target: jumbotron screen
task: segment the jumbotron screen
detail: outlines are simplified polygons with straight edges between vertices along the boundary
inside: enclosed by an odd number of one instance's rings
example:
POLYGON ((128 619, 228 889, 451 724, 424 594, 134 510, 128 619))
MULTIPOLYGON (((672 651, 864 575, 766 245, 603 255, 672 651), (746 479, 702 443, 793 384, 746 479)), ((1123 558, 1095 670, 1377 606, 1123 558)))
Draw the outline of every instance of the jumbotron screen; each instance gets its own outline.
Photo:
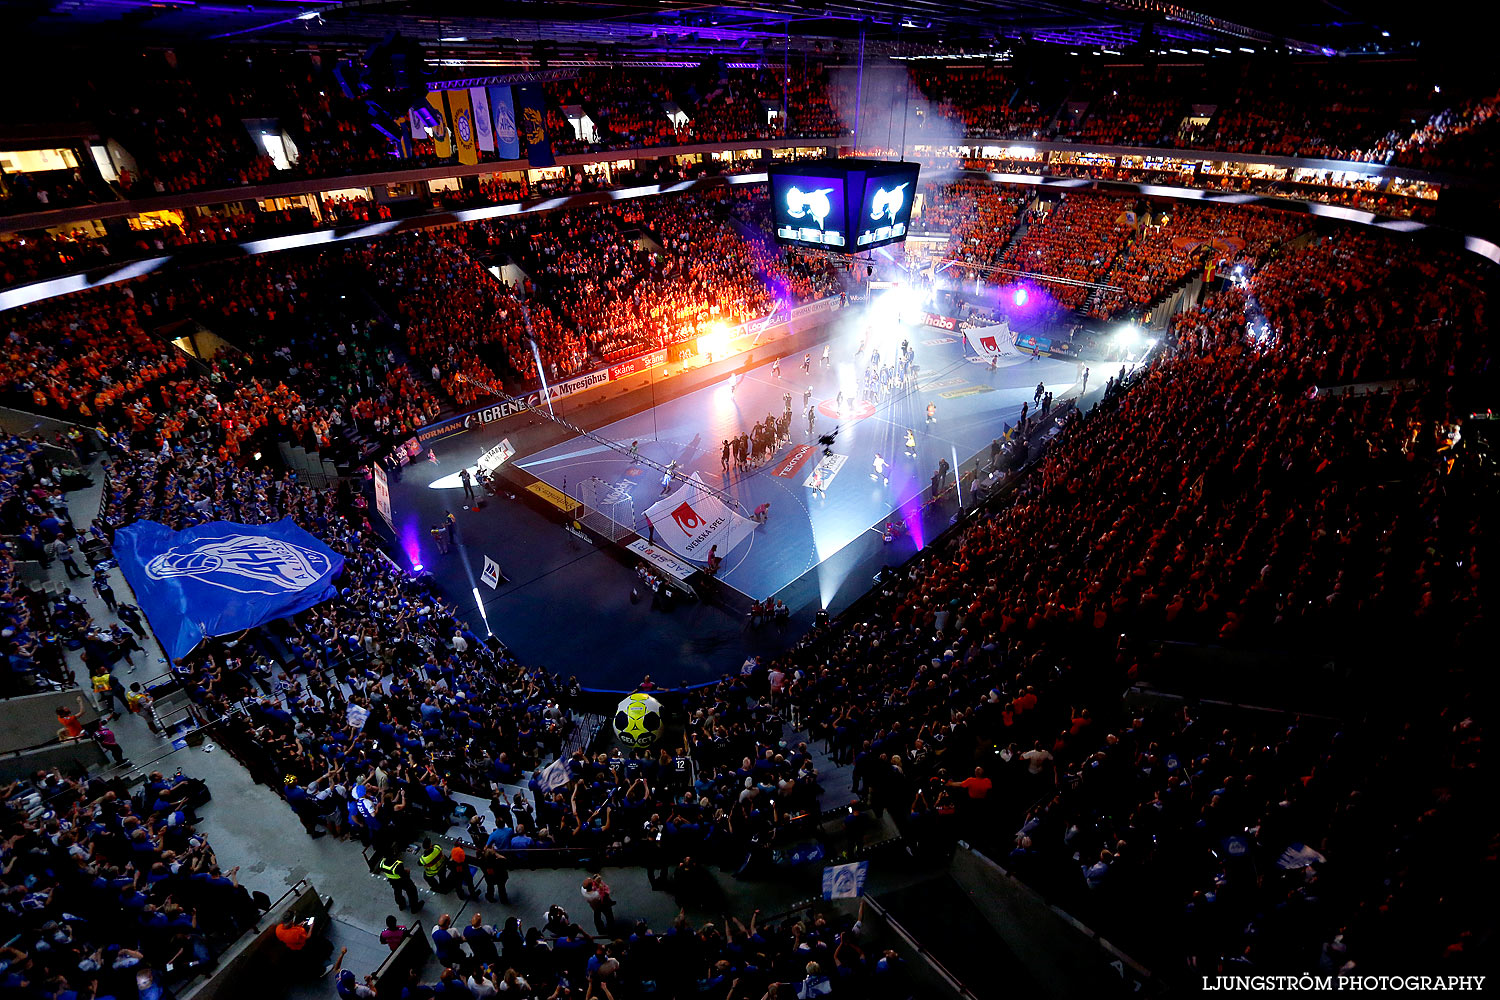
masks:
POLYGON ((856 228, 855 251, 870 249, 905 240, 917 186, 918 164, 897 163, 883 165, 865 172, 861 205, 856 228))
POLYGON ((906 239, 920 168, 913 163, 851 159, 773 166, 769 173, 775 241, 782 246, 812 246, 850 255, 906 239))
POLYGON ((845 182, 843 177, 818 174, 782 173, 772 171, 770 179, 773 215, 776 239, 779 244, 813 246, 846 251, 849 242, 846 229, 845 182))

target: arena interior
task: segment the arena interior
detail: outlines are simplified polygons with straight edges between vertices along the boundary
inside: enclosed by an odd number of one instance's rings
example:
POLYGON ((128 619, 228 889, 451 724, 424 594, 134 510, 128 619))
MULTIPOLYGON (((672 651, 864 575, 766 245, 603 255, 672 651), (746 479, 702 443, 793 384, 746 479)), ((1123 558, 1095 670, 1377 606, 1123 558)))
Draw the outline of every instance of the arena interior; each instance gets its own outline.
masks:
POLYGON ((1484 819, 1483 738, 1496 642, 1480 566, 1497 493, 1490 295, 1500 266, 1500 76, 1477 8, 1449 23, 1399 6, 1137 0, 607 2, 38 0, 0 8, 17 93, 0 113, 0 573, 8 669, 0 680, 0 994, 20 1000, 484 1000, 1095 998, 1216 992, 1483 991, 1493 978, 1500 823, 1484 819))

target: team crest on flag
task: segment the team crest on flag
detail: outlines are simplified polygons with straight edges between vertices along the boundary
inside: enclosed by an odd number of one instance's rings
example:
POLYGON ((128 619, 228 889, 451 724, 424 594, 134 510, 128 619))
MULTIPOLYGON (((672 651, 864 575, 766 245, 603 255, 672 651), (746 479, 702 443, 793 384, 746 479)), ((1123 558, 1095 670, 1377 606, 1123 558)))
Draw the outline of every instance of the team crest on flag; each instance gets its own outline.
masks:
POLYGON ((144 567, 147 578, 158 581, 176 578, 192 578, 202 583, 243 594, 277 595, 301 590, 315 583, 333 566, 331 556, 307 547, 261 535, 233 534, 211 541, 176 546, 151 558, 144 567))
POLYGON ((117 530, 112 548, 122 571, 168 655, 175 660, 189 655, 205 638, 232 634, 305 610, 336 595, 333 580, 343 571, 344 557, 295 524, 291 518, 256 526, 218 520, 179 531, 145 519, 117 530))

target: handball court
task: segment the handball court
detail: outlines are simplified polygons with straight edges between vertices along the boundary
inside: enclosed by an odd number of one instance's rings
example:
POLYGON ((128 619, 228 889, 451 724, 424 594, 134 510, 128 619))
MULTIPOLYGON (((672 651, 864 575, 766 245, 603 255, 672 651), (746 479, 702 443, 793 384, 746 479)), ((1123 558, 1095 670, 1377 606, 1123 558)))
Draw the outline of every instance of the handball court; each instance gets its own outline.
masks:
MULTIPOLYGON (((658 391, 654 405, 599 426, 577 417, 592 433, 625 446, 619 451, 580 436, 557 441, 554 427, 476 427, 434 445, 438 463, 417 461, 390 485, 399 538, 478 631, 488 627, 521 657, 600 688, 629 689, 647 672, 662 684, 699 683, 738 668, 747 653, 773 654, 825 609, 837 614, 868 589, 882 565, 902 563, 946 526, 958 507, 951 498, 923 512, 939 460, 964 469, 1032 403, 1038 380, 1054 393, 1054 404, 1079 394, 1076 361, 1012 355, 992 366, 965 350, 959 334, 896 322, 876 305, 844 312, 816 345, 779 356, 779 375, 768 357, 675 398, 658 391), (660 472, 631 460, 625 450, 635 441, 640 455, 700 478, 738 500, 744 515, 769 502, 769 517, 723 558, 717 581, 749 600, 781 599, 794 612, 788 624, 757 627, 710 602, 680 603, 668 612, 654 606, 643 586, 638 604, 631 599, 634 563, 574 535, 522 502, 503 495, 472 507, 453 481, 457 472, 504 436, 512 440, 515 467, 576 498, 612 486, 631 498, 614 509, 644 538, 649 534, 643 513, 663 495, 660 472), (721 442, 786 409, 786 394, 793 396, 790 438, 766 464, 724 472, 721 442), (861 378, 876 350, 883 365, 897 358, 904 338, 914 351, 915 377, 891 392, 865 393, 861 378), (427 530, 447 509, 458 519, 457 545, 442 555, 427 530), (492 590, 480 581, 486 555, 498 562, 506 579, 492 590), (876 454, 890 464, 883 476, 872 479, 876 454), (803 413, 805 396, 816 410, 812 431, 803 413), (890 543, 884 540, 887 523, 905 524, 890 543), (822 491, 806 485, 822 462, 822 491), (927 404, 936 405, 935 421, 927 422, 927 404)), ((1096 365, 1087 387, 1094 392, 1106 378, 1096 365)))

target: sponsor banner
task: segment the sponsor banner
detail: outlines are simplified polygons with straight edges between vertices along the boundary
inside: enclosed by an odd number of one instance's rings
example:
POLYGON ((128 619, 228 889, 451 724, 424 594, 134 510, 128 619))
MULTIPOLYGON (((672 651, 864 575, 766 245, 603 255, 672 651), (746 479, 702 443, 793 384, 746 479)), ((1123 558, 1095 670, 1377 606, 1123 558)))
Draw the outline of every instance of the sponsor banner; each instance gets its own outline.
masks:
POLYGON ((697 571, 697 568, 683 561, 662 547, 648 544, 644 539, 636 538, 625 547, 669 576, 684 582, 697 571))
POLYGON ((252 526, 228 521, 215 521, 178 531, 151 520, 141 520, 117 530, 112 549, 155 633, 173 661, 185 657, 206 638, 232 634, 303 611, 336 595, 332 581, 342 573, 345 559, 288 518, 272 523, 252 526))
POLYGON ((607 369, 602 369, 549 387, 548 398, 557 398, 577 393, 609 381, 609 374, 607 369))
POLYGON ((482 87, 473 87, 468 90, 473 113, 473 120, 477 149, 486 152, 495 152, 494 123, 487 90, 482 87))
POLYGON ((939 394, 940 398, 945 399, 955 399, 995 391, 993 387, 984 385, 970 385, 962 388, 946 391, 939 394))
POLYGON ((805 481, 803 486, 826 492, 847 460, 847 456, 838 454, 825 455, 805 481))
POLYGON ((902 283, 896 281, 880 280, 868 281, 868 288, 873 291, 874 290, 889 289, 902 287, 902 283))
POLYGON ((566 494, 546 482, 539 480, 525 487, 531 492, 566 513, 571 513, 579 506, 578 502, 566 494))
POLYGON ((635 357, 611 366, 608 370, 608 380, 615 381, 639 373, 644 372, 667 363, 667 352, 664 348, 650 353, 635 357))
POLYGON ((480 580, 492 589, 496 589, 500 578, 500 568, 498 563, 490 557, 486 555, 484 558, 484 564, 480 580))
POLYGON ((467 429, 467 423, 462 420, 453 420, 436 425, 426 427, 418 431, 415 439, 420 443, 427 443, 467 429))
POLYGON ((473 415, 474 420, 482 425, 506 418, 526 411, 536 404, 537 400, 533 400, 534 394, 528 394, 527 398, 514 401, 504 401, 477 410, 473 415))
POLYGON ((516 122, 520 135, 524 142, 529 163, 533 167, 550 167, 556 164, 546 124, 545 96, 539 84, 527 83, 512 86, 516 112, 516 122))
POLYGON ((457 147, 459 163, 466 165, 474 165, 479 162, 477 138, 469 92, 465 88, 446 91, 448 99, 455 143, 457 147))
POLYGON ((695 473, 690 481, 648 509, 644 514, 656 528, 656 534, 660 542, 678 554, 694 561, 706 562, 712 549, 717 548, 717 556, 722 559, 753 533, 757 523, 734 512, 716 496, 706 490, 700 477, 695 473))
POLYGON ((784 457, 775 464, 772 471, 773 475, 784 478, 793 478, 802 467, 816 451, 815 446, 803 444, 794 448, 784 457))
POLYGON ((827 866, 823 872, 822 882, 823 898, 827 900, 846 898, 856 898, 862 896, 868 873, 868 860, 846 864, 827 866))
POLYGON ((383 466, 378 463, 371 465, 377 511, 384 520, 389 528, 394 531, 393 519, 387 473, 383 466))
POLYGON ((521 154, 518 129, 514 109, 511 87, 507 84, 488 87, 489 105, 493 119, 493 131, 496 151, 499 157, 504 160, 520 159, 521 154))
POLYGON ((838 308, 839 299, 834 296, 793 308, 790 313, 790 319, 799 320, 829 312, 838 308))
POLYGON ((920 384, 918 384, 918 392, 930 392, 938 389, 947 388, 965 383, 966 379, 961 376, 957 376, 920 384))
POLYGON ((923 312, 923 321, 925 325, 949 331, 956 331, 959 326, 958 318, 930 312, 923 312))
POLYGON ((1002 320, 999 324, 980 328, 970 328, 964 332, 969 345, 984 358, 989 359, 1010 355, 1009 347, 1013 339, 1012 334, 1007 321, 1002 320))
POLYGON ((497 444, 483 452, 477 462, 477 468, 486 473, 492 473, 515 455, 515 450, 507 437, 497 444))
POLYGON ((1016 337, 1015 346, 1022 351, 1029 353, 1034 349, 1043 353, 1051 351, 1051 338, 1041 337, 1031 334, 1016 337))
POLYGON ((922 341, 923 346, 939 346, 954 343, 957 338, 947 337, 937 337, 928 339, 922 341))

